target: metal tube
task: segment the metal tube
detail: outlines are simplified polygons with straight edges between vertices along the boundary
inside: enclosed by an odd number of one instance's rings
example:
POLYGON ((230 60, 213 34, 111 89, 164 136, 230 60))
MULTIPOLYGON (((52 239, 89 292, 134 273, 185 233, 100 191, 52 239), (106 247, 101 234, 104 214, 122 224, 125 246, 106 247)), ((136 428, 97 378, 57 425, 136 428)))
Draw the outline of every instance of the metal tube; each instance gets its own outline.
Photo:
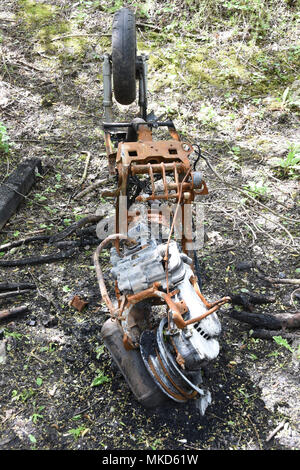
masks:
POLYGON ((111 315, 113 315, 116 309, 115 309, 111 300, 109 296, 106 288, 102 271, 100 265, 99 260, 99 256, 102 250, 111 240, 120 239, 128 239, 127 235, 117 233, 109 236, 100 243, 95 252, 93 258, 95 268, 98 281, 99 287, 102 297, 110 311, 111 315))
MULTIPOLYGON (((149 173, 149 168, 148 164, 132 164, 130 168, 132 176, 133 175, 140 174, 149 173)), ((170 163, 164 163, 164 167, 165 171, 172 171, 176 168, 178 172, 182 172, 186 171, 186 168, 183 163, 179 162, 170 163)), ((160 173, 162 172, 162 168, 161 163, 152 163, 151 166, 153 173, 160 173)))
POLYGON ((103 127, 104 129, 108 129, 112 127, 115 128, 123 128, 130 127, 134 126, 137 127, 141 125, 146 125, 150 127, 168 127, 172 129, 174 128, 174 124, 172 120, 164 121, 143 122, 138 123, 126 122, 123 123, 119 122, 113 122, 110 118, 110 120, 103 122, 103 127))
POLYGON ((104 114, 105 120, 111 121, 113 120, 112 111, 112 98, 111 69, 111 64, 110 55, 108 54, 104 54, 103 59, 103 100, 104 114))

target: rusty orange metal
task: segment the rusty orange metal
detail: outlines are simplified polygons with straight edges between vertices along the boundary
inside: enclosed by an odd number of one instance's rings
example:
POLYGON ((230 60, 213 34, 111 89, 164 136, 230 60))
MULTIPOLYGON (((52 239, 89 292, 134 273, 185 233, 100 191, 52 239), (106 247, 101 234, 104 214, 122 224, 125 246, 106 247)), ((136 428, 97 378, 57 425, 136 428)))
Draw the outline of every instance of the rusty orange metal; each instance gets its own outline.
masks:
POLYGON ((69 305, 73 307, 81 313, 88 304, 88 302, 82 299, 77 295, 76 294, 70 302, 69 305))
MULTIPOLYGON (((188 310, 184 302, 177 302, 173 301, 174 292, 169 292, 168 281, 168 248, 178 211, 181 211, 181 223, 183 229, 184 219, 183 204, 193 202, 196 195, 204 195, 208 193, 208 189, 204 179, 195 183, 195 174, 192 170, 189 157, 193 150, 192 145, 182 141, 174 127, 168 127, 171 139, 154 141, 152 137, 152 128, 146 123, 137 127, 137 140, 133 142, 127 142, 125 139, 118 143, 117 152, 113 152, 109 130, 105 132, 105 143, 109 166, 109 173, 118 175, 118 187, 115 192, 115 196, 126 196, 130 177, 141 177, 148 176, 152 194, 145 196, 139 195, 134 199, 138 202, 146 202, 152 200, 175 201, 177 205, 167 244, 164 260, 166 265, 167 292, 162 291, 158 282, 154 283, 151 287, 135 294, 121 296, 116 283, 115 287, 118 306, 113 305, 106 289, 98 258, 101 251, 106 244, 113 239, 118 252, 120 239, 128 240, 127 236, 119 234, 119 198, 116 197, 115 235, 109 237, 101 243, 95 253, 94 258, 99 285, 102 296, 108 307, 112 317, 116 318, 121 323, 125 321, 129 330, 124 332, 123 342, 125 349, 130 350, 136 347, 129 333, 130 328, 135 325, 134 314, 135 316, 134 306, 146 299, 151 299, 155 303, 166 304, 169 312, 172 311, 172 318, 176 326, 181 329, 189 325, 200 321, 217 310, 225 303, 229 301, 229 297, 225 297, 212 303, 207 301, 200 291, 195 275, 190 280, 195 290, 207 309, 206 313, 185 322, 183 316, 188 310), (157 191, 155 177, 160 175, 163 188, 157 191)), ((148 219, 167 226, 167 222, 161 214, 154 214, 148 213, 148 219)), ((182 249, 186 252, 186 244, 189 240, 185 237, 184 233, 192 233, 192 230, 182 231, 182 249)), ((127 213, 127 224, 138 218, 138 213, 133 216, 127 213)))

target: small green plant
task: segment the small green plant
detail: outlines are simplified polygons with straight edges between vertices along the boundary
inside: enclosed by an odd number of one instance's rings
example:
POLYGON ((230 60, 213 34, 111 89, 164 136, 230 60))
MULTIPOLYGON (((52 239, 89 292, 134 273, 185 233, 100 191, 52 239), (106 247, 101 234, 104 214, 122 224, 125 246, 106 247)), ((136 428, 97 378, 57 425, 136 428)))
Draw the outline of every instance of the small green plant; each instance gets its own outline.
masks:
POLYGON ((20 401, 25 402, 35 395, 35 391, 30 388, 29 389, 25 389, 19 392, 18 391, 14 389, 12 392, 12 400, 16 401, 20 401))
POLYGON ((33 406, 34 411, 31 417, 32 422, 35 424, 37 424, 39 420, 43 419, 43 414, 42 416, 41 411, 43 411, 45 407, 46 406, 40 406, 36 407, 36 403, 34 401, 33 406))
POLYGON ((56 344, 58 343, 54 343, 50 342, 47 346, 41 346, 39 349, 40 352, 52 353, 56 350, 58 345, 56 344))
POLYGON ((5 126, 1 120, 0 123, 0 154, 3 153, 9 154, 8 153, 10 152, 11 142, 10 144, 10 139, 7 133, 7 130, 5 126))
POLYGON ((243 384, 238 390, 238 391, 243 398, 245 404, 248 404, 249 402, 249 400, 252 395, 249 395, 249 394, 245 388, 243 384))
POLYGON ((32 444, 36 444, 37 441, 36 440, 35 436, 34 436, 31 434, 29 434, 29 439, 32 444))
POLYGON ((93 381, 91 385, 92 387, 102 385, 103 383, 110 382, 110 378, 104 375, 104 373, 102 371, 98 371, 98 375, 97 376, 93 381))
MULTIPOLYGON (((293 354, 294 354, 298 361, 299 359, 300 361, 300 345, 298 345, 297 349, 293 349, 285 338, 283 338, 280 336, 274 336, 273 338, 276 343, 277 344, 283 348, 287 349, 289 351, 293 354)), ((282 352, 278 351, 274 351, 274 352, 268 355, 268 357, 278 357, 278 356, 283 354, 282 352)))
POLYGON ((40 386, 42 385, 43 381, 41 377, 37 377, 36 382, 37 385, 40 386))
POLYGON ((63 292, 67 292, 66 293, 71 291, 71 289, 66 285, 65 284, 62 288, 63 292))
POLYGON ((16 339, 21 339, 23 335, 20 333, 15 332, 11 332, 7 330, 4 330, 4 336, 5 338, 12 337, 16 339))
POLYGON ((73 421, 77 421, 77 420, 81 419, 81 414, 77 414, 79 415, 76 415, 71 418, 73 421))
POLYGON ((40 202, 42 202, 48 199, 47 198, 47 197, 41 194, 37 193, 34 195, 35 199, 36 199, 40 202))
POLYGON ((71 434, 76 440, 80 437, 82 437, 87 433, 89 429, 87 428, 83 425, 82 425, 77 428, 74 428, 68 431, 68 434, 71 434))
POLYGON ((269 190, 268 186, 264 185, 263 181, 256 182, 252 181, 250 181, 248 185, 243 186, 243 187, 247 193, 253 197, 259 199, 263 199, 267 194, 269 190))
POLYGON ((99 345, 101 346, 97 346, 96 349, 96 359, 99 359, 100 357, 104 352, 104 345, 99 345))
POLYGON ((157 450, 162 444, 161 439, 155 439, 153 443, 151 444, 150 445, 151 449, 153 450, 157 450))
POLYGON ((300 164, 299 166, 300 158, 300 145, 290 144, 288 155, 284 158, 278 158, 274 159, 274 165, 275 169, 279 176, 283 178, 295 177, 297 172, 299 172, 300 164))
POLYGON ((276 343, 277 344, 281 346, 282 346, 287 349, 291 352, 295 352, 294 351, 290 345, 289 345, 288 341, 280 336, 274 336, 273 338, 276 343))
POLYGON ((258 358, 255 354, 251 353, 249 354, 251 355, 249 355, 252 360, 257 360, 258 358))

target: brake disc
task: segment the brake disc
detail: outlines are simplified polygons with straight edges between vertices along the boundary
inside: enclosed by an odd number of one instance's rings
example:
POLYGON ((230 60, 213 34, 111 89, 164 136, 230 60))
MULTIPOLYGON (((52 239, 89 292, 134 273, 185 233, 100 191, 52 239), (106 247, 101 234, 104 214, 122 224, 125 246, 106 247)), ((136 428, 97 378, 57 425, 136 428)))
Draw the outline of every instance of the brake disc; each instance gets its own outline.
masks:
MULTIPOLYGON (((185 402, 191 399, 199 398, 204 396, 206 392, 190 381, 185 373, 178 366, 170 350, 169 345, 168 338, 165 334, 165 327, 167 322, 167 318, 163 318, 155 335, 152 331, 147 330, 142 333, 140 340, 140 349, 143 360, 148 371, 155 382, 166 395, 176 402, 185 402)), ((200 379, 201 381, 201 372, 200 379)))

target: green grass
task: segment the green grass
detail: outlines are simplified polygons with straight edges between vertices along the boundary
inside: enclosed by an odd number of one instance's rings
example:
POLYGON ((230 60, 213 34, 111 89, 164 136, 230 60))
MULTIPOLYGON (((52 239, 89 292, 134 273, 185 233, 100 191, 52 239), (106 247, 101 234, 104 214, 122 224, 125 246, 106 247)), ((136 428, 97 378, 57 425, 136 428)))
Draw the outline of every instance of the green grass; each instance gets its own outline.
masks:
POLYGON ((11 144, 10 139, 7 132, 7 129, 3 123, 3 122, 0 121, 0 154, 3 153, 7 154, 10 152, 11 144))

